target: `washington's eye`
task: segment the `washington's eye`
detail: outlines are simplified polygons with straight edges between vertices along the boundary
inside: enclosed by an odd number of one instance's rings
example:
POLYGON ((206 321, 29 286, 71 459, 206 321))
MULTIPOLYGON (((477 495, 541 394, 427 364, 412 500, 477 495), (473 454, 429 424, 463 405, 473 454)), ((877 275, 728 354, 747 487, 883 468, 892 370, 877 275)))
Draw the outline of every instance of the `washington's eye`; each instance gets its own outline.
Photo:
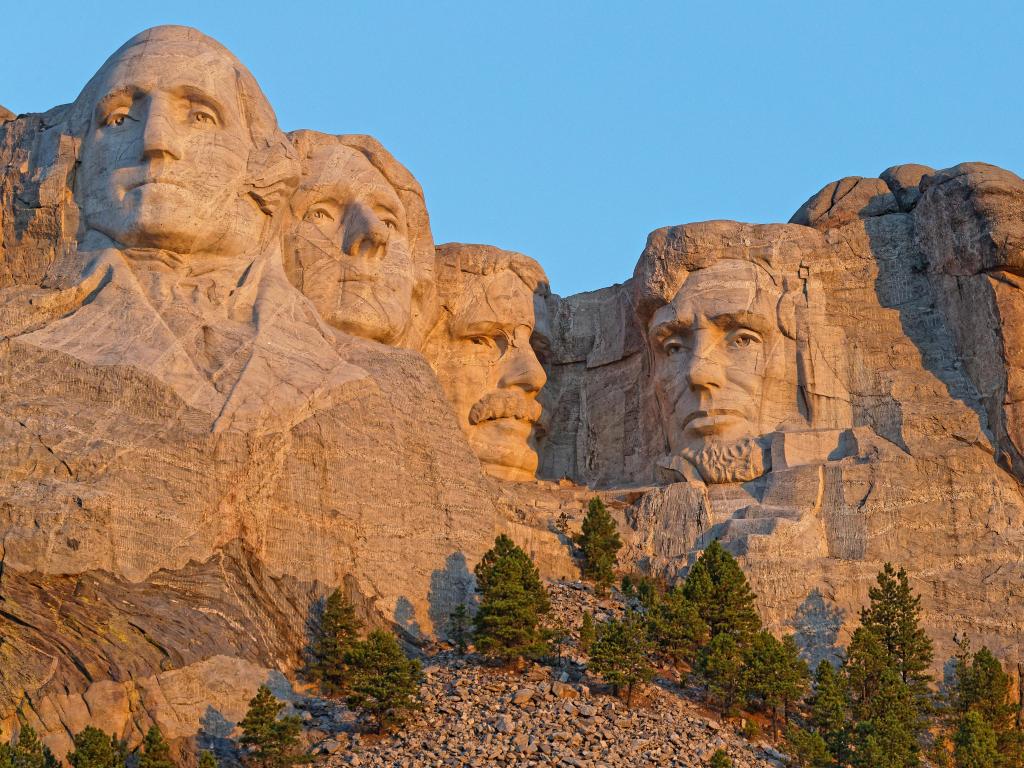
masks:
POLYGON ((107 117, 105 123, 109 126, 122 126, 126 119, 130 119, 127 110, 120 110, 112 113, 107 117))

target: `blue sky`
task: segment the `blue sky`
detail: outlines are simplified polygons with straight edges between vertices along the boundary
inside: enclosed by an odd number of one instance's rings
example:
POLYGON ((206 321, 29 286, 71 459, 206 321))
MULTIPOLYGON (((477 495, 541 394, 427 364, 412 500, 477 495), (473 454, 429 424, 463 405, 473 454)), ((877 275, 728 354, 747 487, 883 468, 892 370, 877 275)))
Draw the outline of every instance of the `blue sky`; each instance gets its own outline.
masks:
POLYGON ((848 175, 874 176, 893 163, 917 162, 938 167, 979 159, 1023 173, 1021 59, 1024 6, 1008 2, 922 2, 834 4, 818 2, 477 2, 347 1, 314 4, 206 2, 3 2, 5 64, 0 69, 0 103, 16 112, 40 111, 71 100, 107 56, 136 31, 161 22, 193 25, 220 40, 251 68, 276 109, 283 128, 374 134, 410 168, 424 186, 436 241, 483 242, 528 253, 545 265, 555 291, 564 295, 628 279, 648 232, 660 226, 714 218, 782 222, 826 182, 848 175))

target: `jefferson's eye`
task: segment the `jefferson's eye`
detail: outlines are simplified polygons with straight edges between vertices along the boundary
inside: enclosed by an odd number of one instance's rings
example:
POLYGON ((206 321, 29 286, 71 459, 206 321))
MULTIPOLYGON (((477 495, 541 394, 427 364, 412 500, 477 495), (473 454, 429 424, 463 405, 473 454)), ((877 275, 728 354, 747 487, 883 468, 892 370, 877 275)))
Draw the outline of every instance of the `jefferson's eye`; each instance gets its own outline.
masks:
POLYGON ((314 208, 307 213, 305 218, 308 220, 313 220, 321 223, 329 221, 333 221, 333 218, 327 210, 323 208, 314 208))
POLYGON ((192 119, 193 123, 205 126, 217 126, 217 119, 211 112, 200 109, 194 109, 192 113, 192 119))

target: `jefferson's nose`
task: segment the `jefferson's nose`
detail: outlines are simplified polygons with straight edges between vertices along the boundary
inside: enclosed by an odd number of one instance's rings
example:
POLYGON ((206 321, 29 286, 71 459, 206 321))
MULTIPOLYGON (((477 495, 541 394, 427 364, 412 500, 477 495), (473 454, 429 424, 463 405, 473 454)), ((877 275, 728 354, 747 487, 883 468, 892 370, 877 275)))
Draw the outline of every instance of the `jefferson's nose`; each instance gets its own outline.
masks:
POLYGON ((342 246, 342 250, 351 257, 376 258, 382 258, 384 254, 389 232, 385 223, 365 204, 356 202, 349 205, 346 211, 342 246))
POLYGON ((687 382, 691 390, 707 390, 720 388, 725 383, 725 368, 721 361, 717 359, 714 341, 709 332, 703 329, 697 331, 694 335, 694 343, 684 373, 687 382))
POLYGON ((153 103, 145 116, 142 138, 142 154, 144 159, 167 158, 178 160, 182 159, 182 152, 180 140, 167 112, 159 103, 153 103))
POLYGON ((503 369, 499 382, 499 387, 518 387, 528 393, 538 392, 546 382, 546 373, 531 346, 524 342, 518 347, 510 348, 502 360, 503 369))

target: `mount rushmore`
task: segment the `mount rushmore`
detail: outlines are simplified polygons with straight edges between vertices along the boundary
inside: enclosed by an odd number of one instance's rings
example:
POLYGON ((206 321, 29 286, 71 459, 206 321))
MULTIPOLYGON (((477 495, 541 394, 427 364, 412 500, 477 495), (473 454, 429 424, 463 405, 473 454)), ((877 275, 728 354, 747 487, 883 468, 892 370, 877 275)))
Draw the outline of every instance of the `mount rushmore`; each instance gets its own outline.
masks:
POLYGON ((237 720, 256 683, 284 679, 297 668, 311 602, 340 584, 369 623, 397 628, 413 643, 440 634, 450 609, 473 595, 472 567, 500 532, 511 535, 552 579, 577 574, 560 517, 578 523, 585 501, 597 493, 613 508, 626 541, 622 567, 675 578, 713 538, 739 556, 772 629, 794 633, 810 658, 834 656, 883 561, 906 566, 943 662, 963 632, 1010 662, 1024 661, 1024 180, 993 166, 973 162, 943 170, 908 164, 828 184, 782 225, 714 221, 665 227, 650 233, 630 280, 565 299, 552 293, 542 267, 528 256, 486 245, 433 243, 424 191, 406 168, 371 136, 280 131, 273 109, 246 67, 219 43, 191 28, 166 26, 143 31, 114 52, 71 104, 27 115, 0 114, 0 732, 9 734, 19 713, 63 753, 71 733, 89 724, 136 738, 153 721, 170 737, 193 735, 215 715, 237 720))

